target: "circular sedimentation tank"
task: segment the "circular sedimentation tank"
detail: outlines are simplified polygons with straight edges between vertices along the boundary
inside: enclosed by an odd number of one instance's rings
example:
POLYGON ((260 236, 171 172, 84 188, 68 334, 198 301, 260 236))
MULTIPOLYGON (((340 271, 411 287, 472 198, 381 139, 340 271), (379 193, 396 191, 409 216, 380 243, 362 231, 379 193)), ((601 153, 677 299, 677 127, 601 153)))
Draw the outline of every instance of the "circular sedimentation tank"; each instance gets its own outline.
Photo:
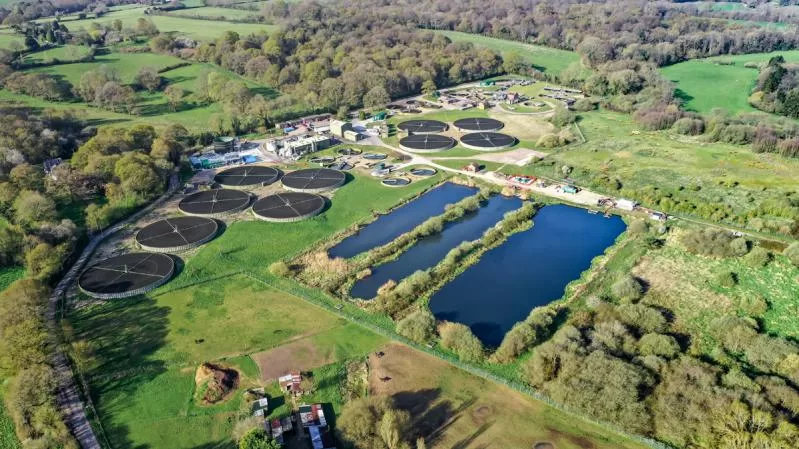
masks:
POLYGON ((383 160, 387 158, 387 154, 377 153, 367 153, 363 155, 363 158, 369 160, 383 160))
POLYGON ((342 149, 337 150, 338 154, 342 155, 343 156, 354 156, 359 155, 363 152, 360 149, 344 148, 342 149))
POLYGON ((299 170, 286 174, 282 179, 282 184, 286 189, 294 191, 316 193, 327 191, 337 188, 344 184, 346 176, 343 172, 336 170, 325 168, 320 168, 316 169, 307 169, 299 170))
POLYGON ((504 127, 504 123, 498 120, 490 118, 481 118, 475 117, 473 118, 467 118, 456 120, 453 124, 459 131, 466 132, 492 132, 500 130, 504 127))
POLYGON ((407 132, 409 134, 436 134, 447 130, 448 126, 446 123, 435 120, 410 120, 399 123, 397 126, 399 130, 407 132))
POLYGON ((214 181, 225 188, 245 189, 251 187, 268 185, 276 181, 280 177, 280 173, 276 168, 265 166, 240 166, 227 169, 220 172, 214 177, 214 181))
POLYGON ((409 185, 411 182, 410 180, 402 178, 386 178, 381 181, 382 184, 389 187, 401 187, 409 185))
POLYGON ((471 149, 483 151, 494 151, 511 147, 516 143, 516 139, 513 137, 505 134, 492 132, 476 132, 467 134, 461 137, 460 142, 464 147, 471 149))
POLYGON ((409 173, 415 176, 422 177, 429 177, 435 175, 437 172, 437 170, 429 167, 417 167, 409 169, 409 173))
POLYGON ((401 148, 407 151, 414 152, 433 152, 446 150, 454 146, 456 142, 453 138, 435 134, 423 134, 421 135, 410 135, 399 140, 399 143, 401 148))
POLYGON ((86 269, 80 276, 78 280, 78 286, 84 293, 95 298, 106 299, 124 298, 143 294, 165 284, 174 275, 175 267, 175 262, 172 257, 161 253, 149 253, 139 252, 108 258, 86 269))
POLYGON ((176 217, 159 220, 144 227, 136 233, 135 240, 143 250, 154 252, 179 252, 195 248, 209 241, 215 237, 219 228, 217 222, 211 218, 190 216, 188 217, 176 217))
POLYGON ((245 209, 250 203, 250 195, 246 192, 240 190, 226 189, 211 189, 213 190, 202 191, 192 194, 184 198, 178 205, 179 210, 185 214, 190 215, 212 217, 220 217, 226 215, 235 213, 245 209))
POLYGON ((325 198, 316 194, 301 192, 283 192, 262 198, 254 203, 252 209, 254 215, 258 218, 266 221, 277 222, 291 222, 298 221, 318 215, 325 208, 325 198))

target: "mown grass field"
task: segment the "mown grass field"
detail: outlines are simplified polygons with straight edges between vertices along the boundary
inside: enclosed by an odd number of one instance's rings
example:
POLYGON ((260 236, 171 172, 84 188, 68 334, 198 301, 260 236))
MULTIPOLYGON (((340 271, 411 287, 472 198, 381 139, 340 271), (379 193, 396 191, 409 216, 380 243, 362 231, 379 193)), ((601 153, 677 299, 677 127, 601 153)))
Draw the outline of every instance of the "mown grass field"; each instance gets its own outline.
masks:
POLYGON ((176 32, 190 37, 197 40, 207 40, 216 39, 227 31, 235 31, 242 36, 262 32, 268 32, 275 28, 271 25, 261 24, 239 23, 215 20, 206 20, 168 15, 143 15, 144 8, 131 8, 113 11, 99 18, 89 18, 81 20, 71 20, 62 22, 72 31, 82 28, 88 29, 92 23, 110 24, 116 20, 121 20, 125 26, 135 26, 136 21, 143 17, 151 20, 161 32, 176 32))
POLYGON ((2 29, 0 32, 0 48, 12 48, 12 42, 17 42, 21 48, 24 42, 24 38, 20 35, 14 33, 8 29, 2 29))
POLYGON ((89 52, 89 48, 85 46, 71 45, 65 45, 63 46, 57 47, 33 53, 26 54, 23 59, 24 63, 28 64, 37 63, 51 63, 57 60, 62 62, 76 60, 88 54, 89 52))
POLYGON ((755 85, 758 74, 758 69, 743 67, 747 62, 762 63, 767 62, 772 56, 781 55, 789 62, 799 62, 799 51, 782 51, 777 52, 715 57, 711 58, 688 61, 662 68, 661 72, 666 79, 673 81, 676 85, 677 95, 684 99, 686 109, 706 114, 716 108, 722 108, 732 113, 758 111, 748 103, 747 99, 755 85), (719 65, 718 61, 733 62, 733 65, 719 65))
POLYGON ((516 52, 526 61, 542 71, 556 75, 563 71, 571 64, 580 62, 580 55, 574 52, 519 42, 493 38, 475 34, 452 31, 435 31, 448 37, 455 42, 462 41, 470 42, 478 46, 485 47, 496 51, 503 56, 510 52, 516 52))

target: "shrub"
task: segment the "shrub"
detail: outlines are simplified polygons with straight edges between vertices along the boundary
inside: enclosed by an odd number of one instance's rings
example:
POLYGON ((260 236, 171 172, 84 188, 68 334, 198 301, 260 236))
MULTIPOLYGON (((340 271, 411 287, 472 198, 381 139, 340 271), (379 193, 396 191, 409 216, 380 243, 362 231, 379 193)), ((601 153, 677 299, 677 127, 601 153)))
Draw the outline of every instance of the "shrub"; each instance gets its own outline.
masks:
POLYGON ((418 343, 423 343, 429 340, 433 337, 435 330, 435 318, 428 310, 420 310, 410 314, 398 322, 396 327, 397 333, 409 339, 418 343))
POLYGON ((649 229, 648 224, 645 220, 639 219, 634 219, 630 224, 627 231, 634 235, 641 235, 647 233, 649 229))
POLYGON ((680 347, 676 340, 672 336, 654 333, 650 333, 642 336, 638 343, 638 349, 640 354, 644 356, 653 355, 670 359, 676 357, 680 351, 680 347))
POLYGON ((461 360, 468 362, 477 362, 482 360, 484 356, 484 349, 482 344, 467 326, 459 323, 443 322, 438 329, 441 336, 441 343, 443 347, 456 353, 461 360))
POLYGON ((730 288, 735 286, 738 282, 736 274, 730 271, 724 271, 717 273, 714 277, 714 283, 718 286, 726 288, 730 288))
POLYGON ((612 292, 615 297, 623 301, 634 301, 640 299, 644 290, 642 285, 637 279, 630 275, 625 275, 615 282, 612 287, 612 292))
POLYGON ((719 258, 740 255, 742 248, 740 241, 734 244, 732 242, 739 239, 735 239, 728 231, 715 229, 703 229, 689 232, 683 235, 681 241, 688 251, 698 254, 719 258))
POLYGON ((703 133, 705 128, 704 121, 700 118, 683 117, 677 120, 672 127, 674 131, 680 134, 687 135, 698 135, 703 133))
POLYGON ((567 143, 565 139, 559 135, 553 134, 548 134, 541 136, 537 142, 537 146, 550 149, 565 145, 567 143))
POLYGON ((291 274, 291 270, 287 264, 283 261, 279 261, 272 263, 269 267, 269 271, 272 275, 280 277, 287 277, 291 274))
POLYGON ((799 242, 794 242, 785 249, 783 253, 795 266, 799 267, 799 242))
POLYGON ((763 248, 758 246, 753 248, 745 258, 746 264, 754 268, 761 268, 766 266, 770 262, 771 258, 770 252, 763 248))
POLYGON ((577 117, 574 113, 563 107, 556 107, 554 113, 550 119, 550 122, 554 125, 558 127, 562 127, 566 126, 575 122, 577 117))
POLYGON ((596 106, 593 101, 587 98, 581 98, 577 99, 573 106, 574 110, 581 112, 585 112, 592 111, 596 108, 596 106))
POLYGON ((552 325, 559 310, 552 308, 539 308, 533 310, 526 320, 515 325, 505 336, 499 347, 491 357, 491 361, 497 363, 510 363, 525 351, 531 347, 541 343, 544 339, 550 335, 552 325))

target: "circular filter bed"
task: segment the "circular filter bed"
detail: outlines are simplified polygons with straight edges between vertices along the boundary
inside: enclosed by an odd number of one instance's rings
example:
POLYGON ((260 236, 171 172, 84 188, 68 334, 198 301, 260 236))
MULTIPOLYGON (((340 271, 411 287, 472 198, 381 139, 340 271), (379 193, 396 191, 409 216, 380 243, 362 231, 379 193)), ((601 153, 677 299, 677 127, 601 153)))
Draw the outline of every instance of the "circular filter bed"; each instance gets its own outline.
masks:
POLYGON ((411 181, 407 179, 399 178, 387 178, 380 182, 382 182, 384 186, 393 187, 402 187, 406 186, 411 183, 411 181))
POLYGON ((175 268, 175 263, 172 257, 165 254, 140 252, 127 254, 106 259, 86 269, 80 276, 78 280, 78 285, 81 290, 88 295, 97 298, 104 299, 123 298, 143 294, 164 284, 173 276, 175 268))
POLYGON ((275 222, 292 222, 301 220, 312 217, 320 213, 325 208, 325 200, 322 196, 315 194, 300 192, 284 192, 264 197, 253 204, 252 211, 256 217, 263 220, 275 222))
POLYGON ((483 151, 492 151, 507 148, 512 146, 516 143, 516 139, 513 137, 505 134, 490 132, 477 132, 464 135, 460 140, 461 144, 465 147, 471 149, 483 151))
POLYGON ((316 193, 334 189, 344 184, 346 177, 343 172, 336 170, 324 168, 317 169, 308 169, 298 170, 285 175, 282 179, 283 186, 289 190, 316 193))
POLYGON ((504 123, 498 120, 489 118, 463 118, 455 121, 453 124, 458 130, 468 132, 487 132, 498 131, 504 127, 504 123))
POLYGON ((239 190, 223 189, 211 189, 213 190, 202 191, 192 194, 180 201, 178 207, 184 214, 191 215, 213 217, 222 216, 238 212, 244 209, 249 205, 250 197, 248 193, 239 190))
POLYGON ((428 135, 410 135, 399 140, 399 143, 401 148, 407 151, 416 152, 432 152, 445 150, 455 146, 455 140, 451 137, 433 134, 428 135))
POLYGON ((445 131, 448 127, 446 123, 434 120, 408 120, 398 124, 397 128, 410 134, 433 134, 445 131))
POLYGON ((358 149, 346 148, 345 148, 337 150, 338 154, 345 156, 350 156, 359 155, 363 152, 362 151, 358 149))
POLYGON ((264 166, 240 166, 221 171, 214 177, 214 181, 225 188, 244 188, 267 185, 273 183, 278 179, 280 172, 275 168, 264 166))
POLYGON ((429 177, 435 175, 438 171, 432 168, 424 167, 422 168, 413 168, 409 170, 410 173, 415 176, 422 177, 429 177))
POLYGON ((323 164, 329 164, 335 162, 336 159, 333 157, 326 156, 324 157, 315 157, 310 159, 311 164, 312 163, 323 164))
POLYGON ((160 220, 146 226, 137 232, 135 239, 138 245, 144 250, 154 252, 176 252, 183 251, 197 247, 211 240, 216 234, 219 226, 215 220, 203 217, 175 217, 160 220))
POLYGON ((367 153, 363 155, 364 160, 365 159, 372 160, 381 160, 386 159, 387 155, 379 153, 367 153))

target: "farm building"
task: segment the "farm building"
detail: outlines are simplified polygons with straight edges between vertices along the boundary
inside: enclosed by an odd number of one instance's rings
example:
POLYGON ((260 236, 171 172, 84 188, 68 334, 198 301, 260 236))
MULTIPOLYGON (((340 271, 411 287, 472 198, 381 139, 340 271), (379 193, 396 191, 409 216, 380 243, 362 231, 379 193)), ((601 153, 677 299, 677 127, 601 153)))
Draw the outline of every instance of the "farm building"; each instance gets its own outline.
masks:
POLYGON ((638 204, 634 201, 625 199, 618 199, 616 202, 616 207, 621 210, 630 211, 634 210, 637 205, 638 204))
POLYGON ((283 376, 279 377, 278 381, 281 389, 284 393, 289 393, 293 396, 298 396, 303 394, 302 385, 301 387, 302 377, 301 373, 297 371, 294 371, 290 373, 283 376))
POLYGON ((261 398, 253 403, 252 406, 253 416, 264 416, 268 411, 268 398, 261 398))
POLYGON ((330 132, 334 135, 338 137, 344 138, 345 132, 354 130, 353 125, 349 122, 338 120, 331 120, 329 124, 330 132))
POLYGON ((303 405, 299 407, 299 413, 303 427, 322 426, 327 426, 327 421, 321 404, 314 404, 312 405, 303 405))

